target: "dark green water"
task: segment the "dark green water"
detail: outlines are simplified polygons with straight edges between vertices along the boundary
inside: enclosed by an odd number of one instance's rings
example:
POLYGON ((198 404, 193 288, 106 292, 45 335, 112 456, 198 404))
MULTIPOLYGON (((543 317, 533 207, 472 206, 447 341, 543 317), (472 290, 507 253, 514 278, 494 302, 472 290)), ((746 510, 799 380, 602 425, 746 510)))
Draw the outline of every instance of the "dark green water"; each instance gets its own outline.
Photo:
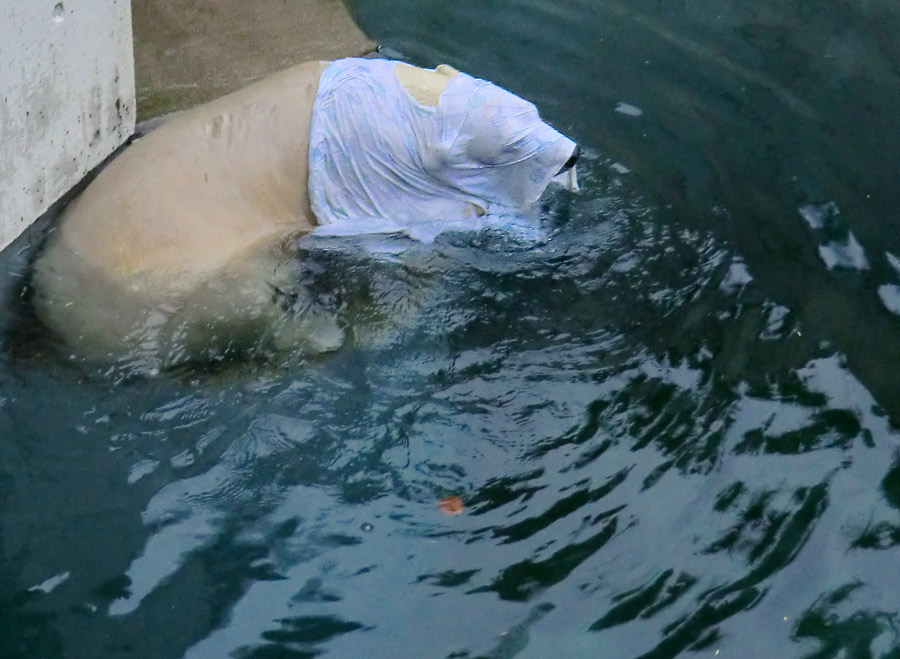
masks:
MULTIPOLYGON (((322 241, 309 254, 329 274, 316 284, 340 298, 349 341, 339 351, 313 359, 292 356, 205 372, 129 380, 61 360, 41 344, 17 345, 0 363, 0 656, 44 658, 503 657, 900 657, 900 370, 900 160, 900 17, 891 2, 776 3, 515 2, 355 0, 356 18, 372 36, 425 66, 445 61, 534 99, 547 119, 586 147, 580 194, 556 193, 544 205, 545 242, 524 245, 495 234, 443 236, 434 246, 413 246, 391 260, 322 241), (464 498, 461 516, 442 515, 437 502, 450 494, 464 498)), ((23 259, 18 247, 5 253, 7 297, 16 297, 23 259)))

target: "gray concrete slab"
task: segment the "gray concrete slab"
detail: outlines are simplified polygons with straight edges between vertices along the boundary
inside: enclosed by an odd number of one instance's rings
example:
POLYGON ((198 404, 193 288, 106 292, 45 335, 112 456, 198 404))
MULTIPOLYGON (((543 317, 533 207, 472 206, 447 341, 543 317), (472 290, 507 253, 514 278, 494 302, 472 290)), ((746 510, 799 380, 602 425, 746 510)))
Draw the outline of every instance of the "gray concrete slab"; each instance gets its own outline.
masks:
POLYGON ((202 103, 247 85, 273 72, 304 61, 362 55, 374 49, 374 43, 358 28, 341 0, 142 0, 133 3, 133 15, 138 121, 202 103))

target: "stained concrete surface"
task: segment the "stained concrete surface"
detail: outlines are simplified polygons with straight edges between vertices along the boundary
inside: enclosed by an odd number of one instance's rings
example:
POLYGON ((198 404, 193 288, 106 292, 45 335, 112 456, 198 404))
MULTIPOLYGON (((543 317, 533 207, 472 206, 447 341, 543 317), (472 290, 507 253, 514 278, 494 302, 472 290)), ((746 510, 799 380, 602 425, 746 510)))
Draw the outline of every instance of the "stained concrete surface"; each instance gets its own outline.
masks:
POLYGON ((19 0, 0 0, 0 250, 122 143, 134 131, 135 115, 131 14, 128 0, 95 0, 91 2, 23 2, 19 0))
POLYGON ((304 61, 362 55, 374 49, 374 43, 358 28, 341 0, 138 0, 132 3, 138 116, 139 121, 196 105, 243 87, 273 72, 304 61))

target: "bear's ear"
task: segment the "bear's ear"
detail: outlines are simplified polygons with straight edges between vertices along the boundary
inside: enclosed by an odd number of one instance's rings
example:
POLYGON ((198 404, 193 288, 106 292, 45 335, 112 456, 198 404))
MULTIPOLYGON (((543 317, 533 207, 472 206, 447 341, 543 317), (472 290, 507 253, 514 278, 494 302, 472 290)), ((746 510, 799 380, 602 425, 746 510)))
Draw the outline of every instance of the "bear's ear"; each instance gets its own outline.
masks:
POLYGON ((436 67, 435 72, 448 77, 451 78, 459 73, 459 71, 450 65, 446 64, 441 64, 436 67))

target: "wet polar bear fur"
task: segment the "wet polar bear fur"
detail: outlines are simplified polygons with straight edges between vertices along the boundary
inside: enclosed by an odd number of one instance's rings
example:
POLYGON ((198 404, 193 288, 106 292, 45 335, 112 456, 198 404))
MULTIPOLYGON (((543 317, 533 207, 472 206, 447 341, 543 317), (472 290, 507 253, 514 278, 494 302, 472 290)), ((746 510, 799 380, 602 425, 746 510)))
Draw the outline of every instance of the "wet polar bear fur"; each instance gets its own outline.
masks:
POLYGON ((296 236, 316 226, 306 196, 307 162, 309 127, 319 76, 327 64, 316 62, 297 66, 234 93, 176 116, 123 151, 63 212, 34 268, 35 308, 40 318, 77 354, 89 360, 115 361, 125 356, 144 359, 150 369, 205 356, 204 343, 219 331, 209 350, 227 349, 232 334, 286 322, 286 314, 271 303, 271 292, 265 282, 296 236))
MULTIPOLYGON (((344 338, 332 315, 309 309, 293 314, 276 295, 282 283, 289 289, 298 272, 296 239, 318 225, 308 197, 310 127, 320 79, 329 62, 310 62, 286 70, 239 91, 176 116, 128 147, 64 210, 33 270, 34 305, 39 317, 71 352, 91 361, 114 362, 125 359, 143 369, 154 370, 189 361, 210 359, 249 346, 329 351, 339 346, 344 338)), ((413 98, 424 106, 436 107, 446 86, 458 72, 445 64, 432 71, 397 62, 393 72, 413 98)))

